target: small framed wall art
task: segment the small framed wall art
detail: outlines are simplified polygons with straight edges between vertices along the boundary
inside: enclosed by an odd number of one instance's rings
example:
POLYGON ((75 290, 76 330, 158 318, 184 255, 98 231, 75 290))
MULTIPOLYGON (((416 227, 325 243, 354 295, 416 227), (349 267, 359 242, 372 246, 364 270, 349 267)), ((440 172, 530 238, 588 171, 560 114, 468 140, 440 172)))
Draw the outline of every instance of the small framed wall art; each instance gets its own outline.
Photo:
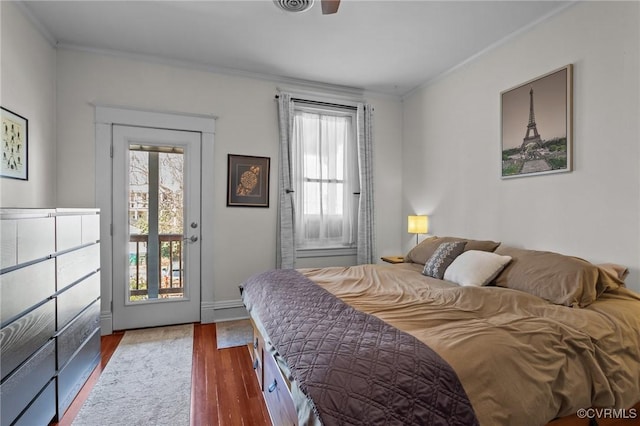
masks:
POLYGON ((10 178, 24 180, 28 180, 28 120, 25 118, 3 107, 0 107, 1 122, 2 130, 2 152, 0 170, 0 177, 10 178))
POLYGON ((502 178, 510 178, 572 171, 572 150, 573 146, 572 123, 572 65, 570 64, 507 90, 501 93, 501 134, 502 178))
POLYGON ((256 207, 269 207, 269 191, 270 157, 265 157, 249 156, 228 154, 227 206, 256 207))

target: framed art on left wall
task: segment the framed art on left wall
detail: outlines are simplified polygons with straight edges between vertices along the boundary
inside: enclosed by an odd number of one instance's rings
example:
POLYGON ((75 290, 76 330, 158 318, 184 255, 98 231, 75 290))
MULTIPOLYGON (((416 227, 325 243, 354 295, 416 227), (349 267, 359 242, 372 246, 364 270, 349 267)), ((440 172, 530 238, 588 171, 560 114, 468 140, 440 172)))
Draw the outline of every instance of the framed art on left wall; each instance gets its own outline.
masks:
POLYGON ((0 168, 0 176, 3 177, 24 180, 28 180, 28 120, 24 117, 13 112, 3 107, 0 107, 2 131, 2 154, 0 168))

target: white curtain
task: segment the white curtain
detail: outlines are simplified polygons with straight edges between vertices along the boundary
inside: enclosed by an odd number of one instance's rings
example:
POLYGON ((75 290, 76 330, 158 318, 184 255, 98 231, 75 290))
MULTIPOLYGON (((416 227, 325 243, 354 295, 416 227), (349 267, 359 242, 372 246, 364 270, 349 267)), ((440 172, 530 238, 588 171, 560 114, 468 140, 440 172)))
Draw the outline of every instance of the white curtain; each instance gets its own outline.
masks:
POLYGON ((372 106, 367 104, 358 104, 357 113, 357 120, 358 130, 357 134, 358 150, 358 156, 360 179, 360 192, 358 226, 357 257, 358 264, 375 263, 375 226, 374 203, 373 160, 373 151, 372 106))
POLYGON ((280 93, 278 99, 278 112, 280 136, 279 169, 279 180, 278 184, 279 194, 278 225, 276 255, 276 267, 283 269, 295 268, 294 217, 293 190, 291 175, 291 140, 293 125, 293 103, 291 100, 291 95, 286 93, 280 93))
POLYGON ((293 144, 291 151, 292 155, 294 197, 296 209, 295 220, 295 239, 297 248, 348 247, 356 245, 356 224, 355 215, 357 203, 357 184, 358 177, 355 171, 357 167, 357 154, 349 142, 353 132, 351 116, 347 115, 306 112, 296 110, 293 129, 294 140, 303 141, 304 145, 293 144))

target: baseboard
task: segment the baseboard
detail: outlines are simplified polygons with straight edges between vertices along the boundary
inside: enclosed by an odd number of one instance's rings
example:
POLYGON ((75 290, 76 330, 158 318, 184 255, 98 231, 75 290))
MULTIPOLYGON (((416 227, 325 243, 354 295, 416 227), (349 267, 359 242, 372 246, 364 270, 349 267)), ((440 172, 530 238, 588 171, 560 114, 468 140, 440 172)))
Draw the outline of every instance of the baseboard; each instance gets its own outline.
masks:
POLYGON ((112 313, 109 311, 102 311, 100 315, 100 323, 101 335, 109 335, 113 333, 113 328, 112 313))
MULTIPOLYGON (((243 304, 241 299, 232 300, 213 302, 201 302, 201 316, 200 321, 204 324, 250 318, 243 304)), ((100 321, 101 335, 109 335, 113 333, 113 322, 112 313, 108 311, 102 311, 100 315, 100 321)))
POLYGON ((240 298, 235 300, 231 300, 211 302, 201 302, 201 324, 228 321, 248 318, 249 316, 240 298))

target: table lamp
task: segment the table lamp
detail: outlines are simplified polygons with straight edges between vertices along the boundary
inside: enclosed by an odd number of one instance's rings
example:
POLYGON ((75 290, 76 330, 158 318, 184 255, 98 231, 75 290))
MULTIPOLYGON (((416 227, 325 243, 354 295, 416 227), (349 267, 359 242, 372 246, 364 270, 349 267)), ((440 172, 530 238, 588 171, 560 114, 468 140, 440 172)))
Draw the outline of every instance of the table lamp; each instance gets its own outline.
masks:
POLYGON ((428 233, 428 216, 424 215, 416 215, 412 216, 408 216, 408 233, 412 233, 416 234, 416 246, 418 243, 418 234, 424 234, 428 233))

